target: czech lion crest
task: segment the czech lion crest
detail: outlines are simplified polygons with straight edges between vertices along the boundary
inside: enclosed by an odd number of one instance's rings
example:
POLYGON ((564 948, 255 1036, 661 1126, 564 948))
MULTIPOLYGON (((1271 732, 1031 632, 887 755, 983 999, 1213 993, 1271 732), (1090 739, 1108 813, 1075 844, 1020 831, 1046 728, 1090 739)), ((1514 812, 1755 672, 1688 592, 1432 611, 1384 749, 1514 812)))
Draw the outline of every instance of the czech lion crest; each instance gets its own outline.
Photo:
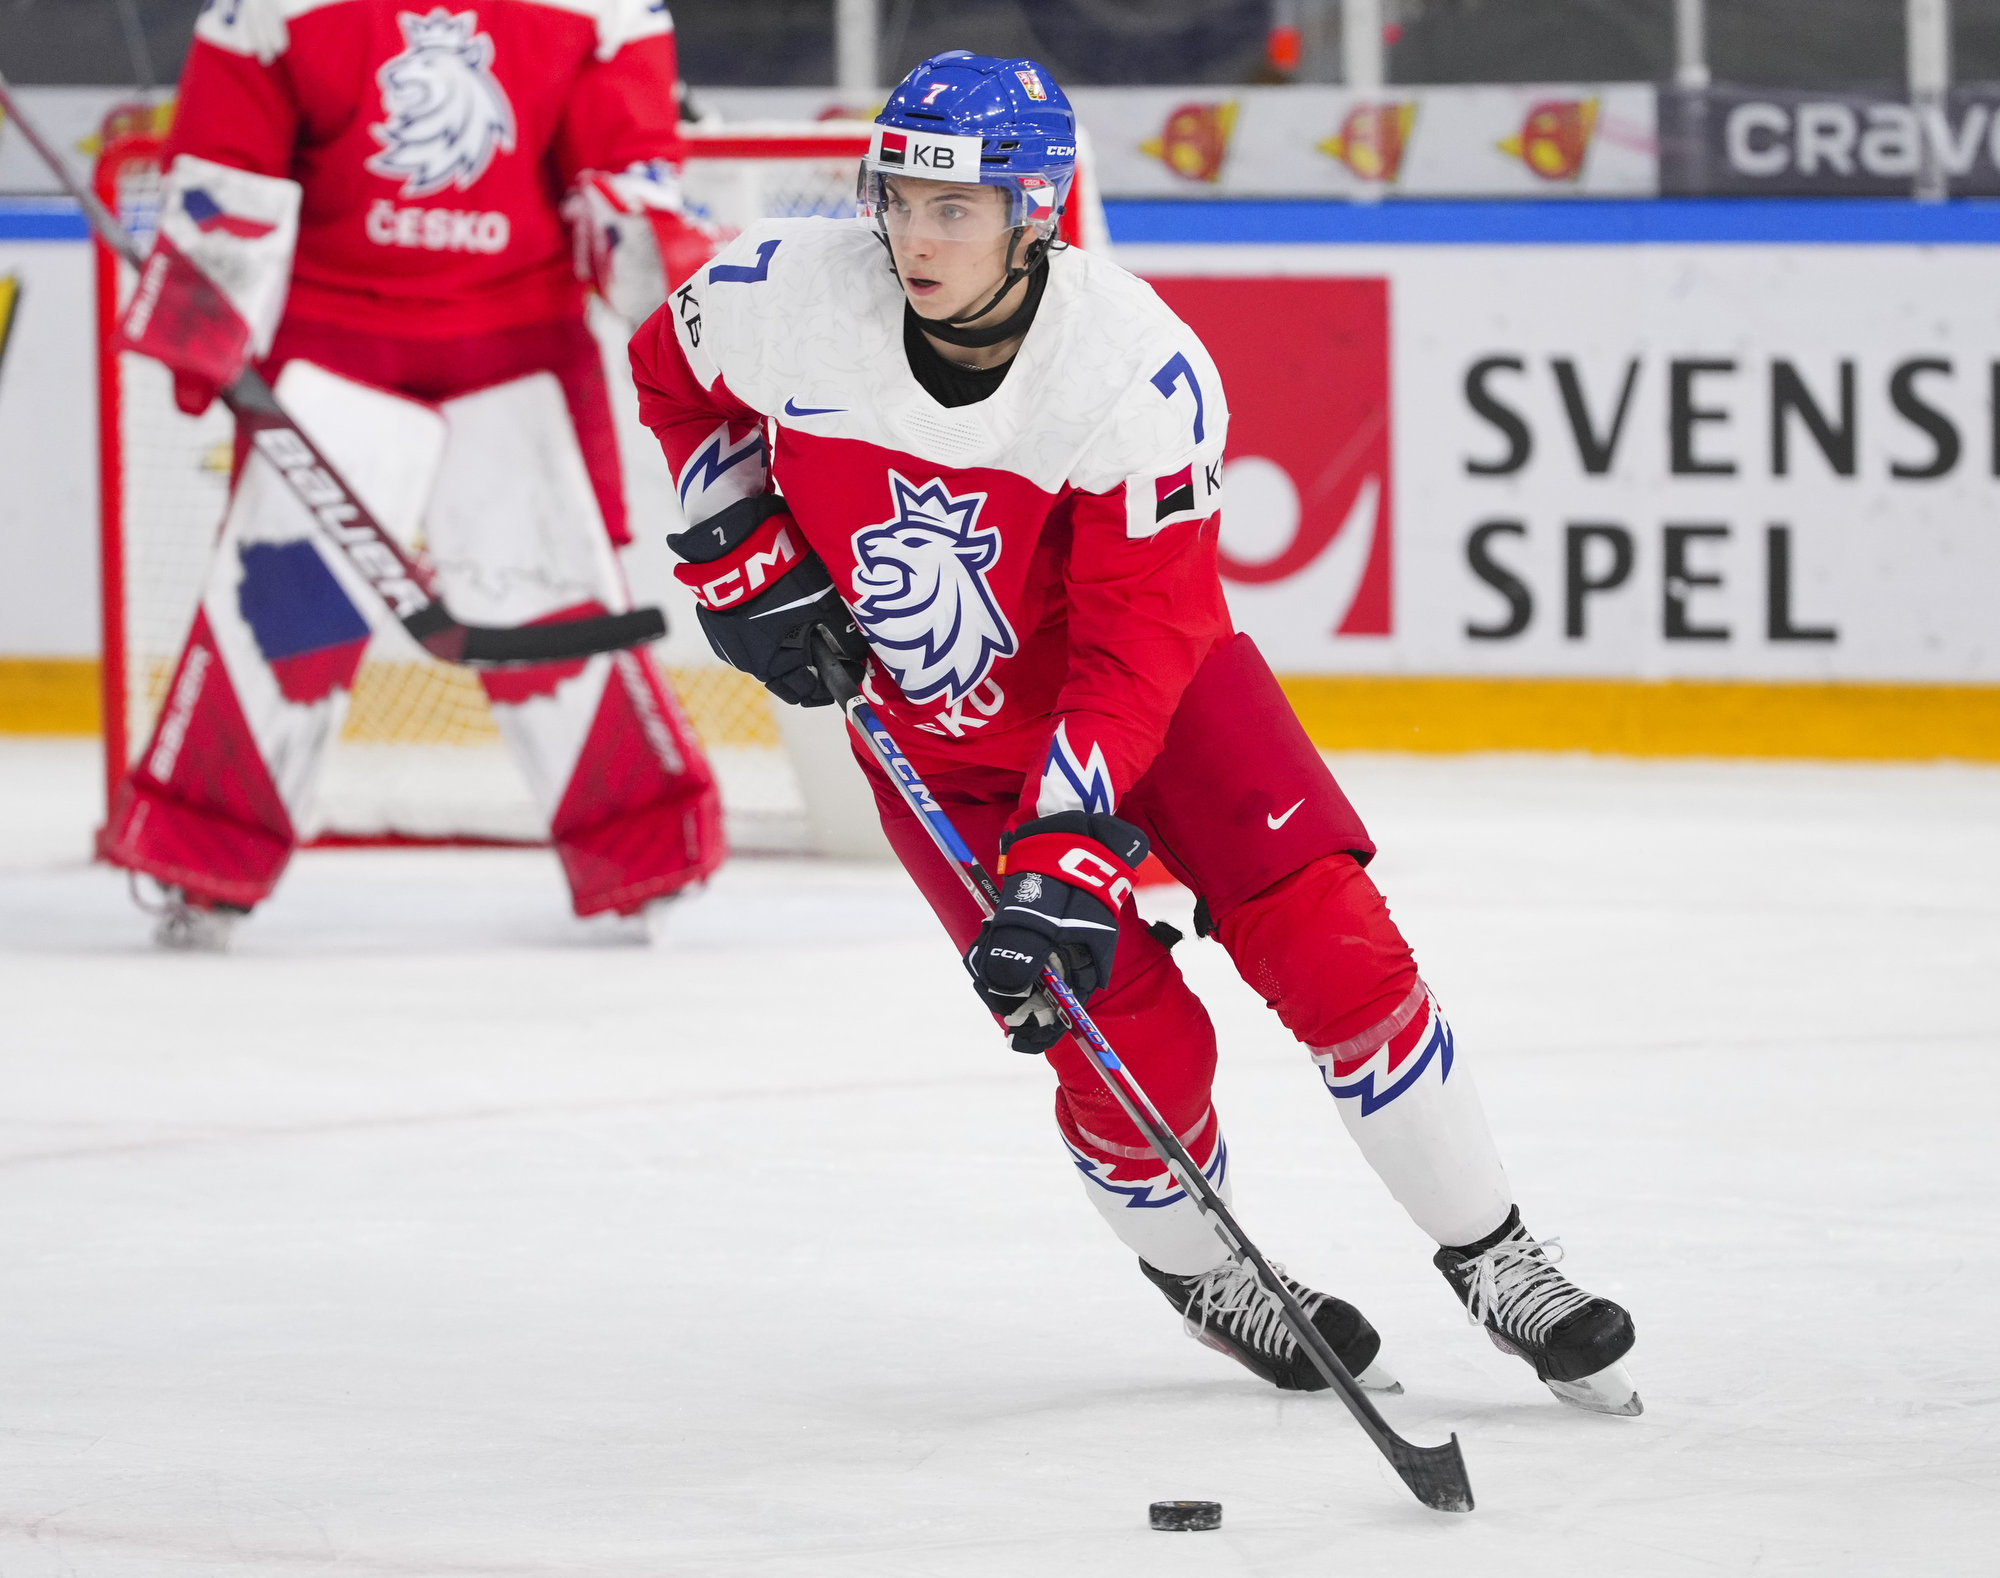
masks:
POLYGON ((980 683, 997 659, 1015 654, 1017 640, 989 590, 985 576, 1000 556, 999 531, 977 529, 977 516, 986 499, 984 492, 955 497, 936 479, 919 488, 892 471, 889 476, 896 517, 885 523, 860 530, 853 539, 857 565, 852 577, 855 616, 880 661, 891 670, 904 695, 914 701, 962 699, 980 683))
POLYGON ((454 185, 463 190, 478 180, 498 152, 512 152, 517 134, 511 104, 491 69, 495 49, 491 38, 479 32, 477 13, 453 14, 439 6, 423 16, 403 11, 397 18, 407 47, 377 70, 385 120, 369 129, 383 148, 365 162, 370 173, 403 181, 401 196, 424 197, 454 185))

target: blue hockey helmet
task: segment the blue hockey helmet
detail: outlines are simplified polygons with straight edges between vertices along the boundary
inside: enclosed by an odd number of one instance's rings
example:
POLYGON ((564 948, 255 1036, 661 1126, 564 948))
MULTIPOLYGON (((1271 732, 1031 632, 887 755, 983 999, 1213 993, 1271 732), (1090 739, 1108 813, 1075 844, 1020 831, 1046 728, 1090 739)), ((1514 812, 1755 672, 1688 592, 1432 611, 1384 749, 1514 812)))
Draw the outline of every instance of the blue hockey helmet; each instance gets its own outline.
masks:
POLYGON ((1052 238, 1075 176, 1077 141, 1076 116, 1065 94, 1045 68, 1029 58, 1003 59, 957 50, 936 55, 919 64, 891 93, 877 121, 861 174, 860 212, 886 227, 895 211, 883 182, 895 176, 995 186, 1006 195, 1005 228, 1029 227, 1044 245, 1052 238))

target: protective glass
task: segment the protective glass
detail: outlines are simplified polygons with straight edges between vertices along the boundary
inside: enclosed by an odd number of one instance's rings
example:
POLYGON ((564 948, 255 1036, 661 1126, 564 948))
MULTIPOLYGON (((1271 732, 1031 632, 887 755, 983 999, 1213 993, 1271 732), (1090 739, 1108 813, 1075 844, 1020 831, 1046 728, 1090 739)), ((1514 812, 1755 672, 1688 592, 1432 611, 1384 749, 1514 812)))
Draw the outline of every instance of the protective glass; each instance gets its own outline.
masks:
POLYGON ((892 239, 920 238, 955 243, 992 241, 1005 235, 1018 223, 1012 194, 999 186, 971 186, 939 182, 863 169, 861 205, 864 216, 875 219, 892 239))

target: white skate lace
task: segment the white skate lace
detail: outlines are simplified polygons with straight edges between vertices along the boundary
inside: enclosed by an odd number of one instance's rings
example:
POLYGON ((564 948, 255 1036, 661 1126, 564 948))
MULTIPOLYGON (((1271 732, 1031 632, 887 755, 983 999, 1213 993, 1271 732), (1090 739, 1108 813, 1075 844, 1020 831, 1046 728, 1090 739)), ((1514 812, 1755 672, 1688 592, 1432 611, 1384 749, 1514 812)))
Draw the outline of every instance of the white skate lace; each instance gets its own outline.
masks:
POLYGON ((1469 1322, 1483 1325, 1489 1316, 1508 1334, 1539 1345, 1560 1321, 1591 1302, 1591 1296, 1573 1285, 1553 1267, 1564 1255, 1559 1238, 1536 1242, 1519 1228, 1514 1235, 1466 1263, 1472 1274, 1465 1301, 1469 1322))
MULTIPOLYGON (((1256 1349, 1282 1357, 1291 1354, 1298 1341, 1285 1324, 1281 1304, 1265 1289, 1252 1269, 1232 1261, 1227 1262, 1194 1280, 1182 1316, 1187 1333, 1198 1338, 1213 1318, 1256 1349)), ((1284 1280, 1310 1319, 1327 1298, 1285 1276, 1284 1280)), ((1283 1265, 1273 1263, 1272 1269, 1283 1277, 1283 1265)))

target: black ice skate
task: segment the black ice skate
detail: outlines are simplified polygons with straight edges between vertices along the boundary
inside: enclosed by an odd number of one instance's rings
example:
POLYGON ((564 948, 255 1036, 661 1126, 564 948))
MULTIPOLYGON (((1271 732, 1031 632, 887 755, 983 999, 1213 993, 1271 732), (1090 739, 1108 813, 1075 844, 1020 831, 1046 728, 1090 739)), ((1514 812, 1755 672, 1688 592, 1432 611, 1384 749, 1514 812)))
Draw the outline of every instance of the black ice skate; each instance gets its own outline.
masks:
MULTIPOLYGON (((1283 1390, 1314 1391, 1326 1388, 1327 1382, 1284 1322, 1280 1304, 1263 1289, 1253 1271, 1230 1260, 1202 1275, 1183 1277, 1159 1270, 1141 1259, 1141 1270, 1182 1315, 1189 1336, 1237 1360, 1256 1375, 1283 1390)), ((1275 1268, 1349 1373, 1364 1389, 1400 1394, 1402 1385, 1377 1361, 1381 1337, 1358 1310, 1343 1301, 1304 1286, 1275 1268)))
POLYGON ((1562 1252, 1556 1239, 1538 1243, 1522 1227, 1517 1206, 1498 1230, 1474 1245, 1439 1249, 1433 1260, 1467 1309, 1469 1319, 1484 1326, 1494 1346, 1526 1360, 1561 1401, 1589 1411, 1629 1416, 1641 1414, 1644 1407, 1621 1360, 1635 1343, 1632 1317, 1616 1303, 1581 1291, 1554 1268, 1562 1252))

